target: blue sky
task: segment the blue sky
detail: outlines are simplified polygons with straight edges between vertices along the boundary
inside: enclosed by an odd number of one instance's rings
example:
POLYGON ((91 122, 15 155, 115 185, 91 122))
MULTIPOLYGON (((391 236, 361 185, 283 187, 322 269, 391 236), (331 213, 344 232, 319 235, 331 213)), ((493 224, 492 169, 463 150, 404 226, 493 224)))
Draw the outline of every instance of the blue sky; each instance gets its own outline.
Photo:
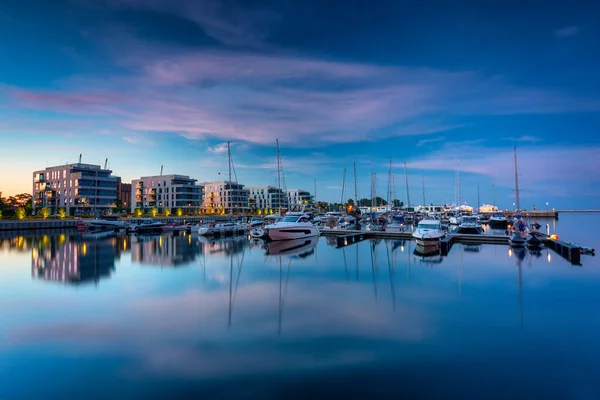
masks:
POLYGON ((396 174, 395 197, 406 199, 402 163, 407 163, 411 203, 422 203, 422 179, 427 203, 455 201, 455 172, 457 160, 461 171, 461 200, 476 205, 478 185, 482 202, 510 209, 514 200, 513 145, 518 149, 522 207, 599 208, 600 182, 600 82, 596 77, 600 66, 600 6, 587 2, 411 2, 305 1, 301 2, 190 0, 106 0, 8 1, 0 9, 0 108, 0 190, 6 195, 30 190, 32 170, 76 160, 81 152, 85 162, 103 164, 107 157, 112 169, 125 180, 161 172, 187 174, 203 181, 216 180, 228 167, 223 143, 231 141, 238 180, 248 185, 274 184, 275 139, 279 137, 287 188, 312 189, 316 178, 318 200, 340 201, 344 166, 348 167, 346 198, 353 197, 352 164, 357 163, 359 197, 370 197, 372 165, 377 173, 377 194, 386 197, 389 158, 396 174))

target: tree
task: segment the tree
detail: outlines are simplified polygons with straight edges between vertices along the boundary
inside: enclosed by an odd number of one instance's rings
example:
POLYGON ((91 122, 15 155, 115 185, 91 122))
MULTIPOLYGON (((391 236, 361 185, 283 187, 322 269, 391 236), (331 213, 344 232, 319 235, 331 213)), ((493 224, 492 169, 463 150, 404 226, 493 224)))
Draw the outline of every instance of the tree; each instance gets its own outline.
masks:
POLYGON ((43 219, 47 219, 50 213, 50 210, 46 207, 44 207, 40 209, 40 215, 41 215, 43 219))
POLYGON ((167 207, 165 207, 164 211, 164 215, 167 217, 169 217, 171 213, 170 209, 167 207))
POLYGON ((64 208, 60 208, 58 211, 58 216, 60 219, 64 219, 66 216, 66 210, 64 208))
POLYGON ((353 205, 354 207, 354 200, 352 199, 348 199, 346 203, 349 205, 353 205))
POLYGON ((176 215, 179 217, 181 217, 183 214, 183 210, 180 208, 179 207, 176 211, 176 215))
POLYGON ((16 211, 16 215, 19 220, 22 220, 26 215, 26 211, 24 207, 19 207, 16 211))
POLYGON ((397 200, 399 199, 394 199, 393 202, 393 206, 396 207, 402 207, 404 205, 403 201, 397 200))
POLYGON ((156 207, 154 207, 151 209, 151 213, 152 217, 156 217, 158 213, 158 211, 156 207))
POLYGON ((358 204, 362 207, 367 207, 371 206, 371 200, 366 198, 363 198, 359 200, 358 204))
POLYGON ((135 216, 138 218, 140 218, 142 215, 143 214, 141 208, 136 208, 134 212, 135 216))

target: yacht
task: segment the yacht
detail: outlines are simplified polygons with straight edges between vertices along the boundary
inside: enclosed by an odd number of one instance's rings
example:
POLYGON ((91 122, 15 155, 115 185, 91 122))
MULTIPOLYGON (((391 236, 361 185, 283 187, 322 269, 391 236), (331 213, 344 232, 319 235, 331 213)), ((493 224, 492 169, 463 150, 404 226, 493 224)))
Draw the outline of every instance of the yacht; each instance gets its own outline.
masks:
POLYGON ((448 221, 450 225, 460 225, 462 221, 462 216, 458 213, 449 213, 448 216, 448 221))
POLYGON ((405 220, 403 216, 401 215, 393 215, 391 221, 385 224, 384 229, 385 232, 392 232, 390 233, 399 232, 403 232, 405 229, 405 220))
POLYGON ((282 217, 278 214, 266 215, 263 220, 262 218, 262 223, 260 224, 251 225, 249 233, 251 237, 256 238, 264 239, 268 238, 265 228, 266 226, 271 225, 281 220, 282 217))
POLYGON ((507 226, 507 219, 502 212, 495 212, 493 214, 489 220, 489 224, 492 229, 505 229, 507 226))
POLYGON ((88 230, 105 230, 110 229, 115 230, 126 229, 127 226, 124 220, 119 216, 102 216, 92 220, 88 220, 84 222, 88 230))
POLYGON ((413 237, 414 237, 417 244, 423 246, 433 246, 438 245, 440 240, 445 236, 445 232, 442 229, 440 220, 425 219, 420 221, 416 229, 413 233, 413 237))
POLYGON ((228 235, 233 235, 244 234, 247 230, 247 225, 239 222, 221 222, 219 223, 212 223, 201 225, 198 229, 198 234, 201 236, 214 236, 215 234, 223 236, 228 235))
POLYGON ((463 216, 462 221, 457 230, 457 233, 466 234, 483 234, 483 230, 478 220, 478 216, 463 216))
POLYGON ((298 239, 315 236, 319 236, 319 229, 311 221, 310 215, 300 212, 288 212, 282 220, 273 224, 265 226, 265 230, 268 236, 272 240, 285 240, 298 239))

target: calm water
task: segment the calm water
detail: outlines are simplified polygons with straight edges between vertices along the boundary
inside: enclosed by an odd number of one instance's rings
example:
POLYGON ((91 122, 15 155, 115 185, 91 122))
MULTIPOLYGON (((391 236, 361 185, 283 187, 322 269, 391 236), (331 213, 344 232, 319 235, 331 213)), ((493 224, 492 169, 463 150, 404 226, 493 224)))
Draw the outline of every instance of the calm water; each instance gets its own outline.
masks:
MULTIPOLYGON (((600 398, 600 263, 596 257, 582 256, 581 266, 575 266, 550 250, 512 252, 506 245, 454 246, 447 257, 415 255, 415 243, 399 241, 365 241, 339 250, 325 237, 288 249, 283 243, 267 244, 242 238, 203 242, 191 237, 132 237, 81 239, 70 233, 55 233, 44 236, 1 236, 0 245, 0 399, 29 398, 314 398, 319 397, 362 398, 412 396, 436 398, 513 398, 518 397, 592 399, 600 398)), ((564 215, 550 228, 563 238, 599 249, 598 231, 600 215, 564 215)))

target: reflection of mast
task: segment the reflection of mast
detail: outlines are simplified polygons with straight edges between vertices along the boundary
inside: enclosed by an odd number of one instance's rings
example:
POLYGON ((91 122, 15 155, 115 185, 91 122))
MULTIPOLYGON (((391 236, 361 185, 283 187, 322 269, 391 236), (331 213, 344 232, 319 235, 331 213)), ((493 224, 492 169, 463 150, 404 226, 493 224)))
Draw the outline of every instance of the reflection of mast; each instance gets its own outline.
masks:
POLYGON ((232 319, 233 306, 235 302, 236 297, 239 284, 239 280, 241 275, 241 271, 245 252, 245 247, 242 251, 241 259, 238 258, 238 262, 237 273, 235 288, 233 288, 233 258, 234 254, 232 253, 230 260, 230 275, 229 298, 229 305, 228 322, 228 326, 231 327, 232 319))
POLYGON ((374 294, 377 301, 377 291, 376 278, 375 274, 377 261, 376 262, 375 242, 376 241, 373 241, 371 247, 371 253, 372 269, 372 273, 374 289, 374 294))
POLYGON ((514 147, 514 158, 515 178, 515 186, 516 206, 516 210, 520 210, 519 188, 518 181, 517 159, 516 147, 514 147))
POLYGON ((358 282, 358 273, 359 255, 359 248, 358 244, 354 247, 356 247, 356 279, 358 282))
POLYGON ((462 274, 463 256, 463 245, 461 245, 460 248, 460 254, 459 273, 459 296, 462 296, 462 274))
MULTIPOLYGON (((523 329, 523 308, 522 287, 522 260, 518 253, 517 256, 518 276, 519 298, 519 312, 520 324, 520 328, 523 329)), ((522 251, 525 252, 524 248, 522 251)))
POLYGON ((343 253, 343 257, 345 269, 346 277, 348 280, 348 269, 346 256, 345 252, 345 248, 346 247, 342 248, 343 253))
POLYGON ((286 276, 285 288, 282 288, 283 275, 282 262, 282 258, 280 255, 279 260, 280 275, 279 296, 279 304, 278 327, 278 334, 280 335, 282 331, 282 320, 284 304, 285 295, 287 291, 287 287, 289 276, 291 261, 289 261, 286 276))
POLYGON ((391 293, 392 297, 393 307, 394 312, 396 309, 396 298, 395 294, 394 277, 393 269, 390 258, 389 248, 387 245, 387 241, 386 243, 386 248, 388 263, 388 268, 390 280, 391 293))

